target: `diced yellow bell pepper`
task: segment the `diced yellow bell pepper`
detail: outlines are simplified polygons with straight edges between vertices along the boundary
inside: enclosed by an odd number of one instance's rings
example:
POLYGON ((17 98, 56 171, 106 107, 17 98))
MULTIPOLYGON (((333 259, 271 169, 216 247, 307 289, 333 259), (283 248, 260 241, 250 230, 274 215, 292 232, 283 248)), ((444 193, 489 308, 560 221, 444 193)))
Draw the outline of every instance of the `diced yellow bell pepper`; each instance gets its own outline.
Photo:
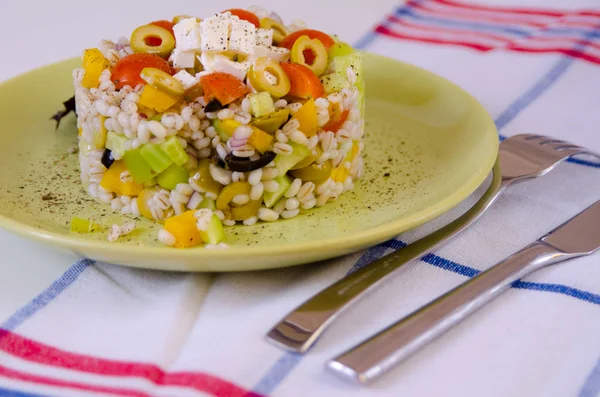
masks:
POLYGON ((251 145, 262 154, 269 150, 274 139, 271 135, 255 127, 252 127, 253 132, 251 136, 249 137, 248 142, 251 145))
POLYGON ((71 220, 70 227, 70 231, 78 233, 92 233, 100 230, 101 226, 96 223, 87 219, 80 218, 74 216, 71 220))
POLYGON ((149 108, 161 114, 174 105, 180 100, 178 98, 158 89, 151 85, 146 85, 143 89, 142 93, 139 100, 139 104, 149 108))
POLYGON ((345 182, 345 181, 349 175, 349 170, 344 167, 342 166, 344 165, 340 165, 332 171, 331 178, 333 180, 336 182, 345 182))
POLYGON ((216 119, 213 121, 213 125, 219 135, 221 136, 222 140, 228 139, 233 136, 235 130, 242 124, 234 119, 220 120, 216 119))
POLYGON ((108 191, 132 197, 136 197, 141 193, 144 188, 144 186, 133 181, 129 182, 121 182, 121 174, 128 169, 123 161, 119 160, 114 162, 111 166, 105 173, 100 183, 101 186, 108 191))
POLYGON ((174 236, 176 240, 175 247, 180 248, 190 248, 203 242, 201 234, 197 227, 194 215, 195 211, 188 211, 179 215, 166 219, 164 223, 164 228, 174 236))
POLYGON ((82 80, 82 86, 88 88, 98 88, 100 83, 99 81, 101 73, 110 66, 109 62, 104 56, 100 50, 96 48, 86 49, 83 55, 83 62, 82 66, 84 69, 84 76, 82 80))
POLYGON ((82 127, 78 128, 78 135, 81 136, 82 136, 82 128, 80 128, 82 127))
POLYGON ((107 136, 107 130, 105 126, 105 123, 106 117, 101 115, 98 115, 99 123, 99 130, 94 130, 93 132, 94 144, 97 149, 101 149, 105 148, 107 136))
POLYGON ((293 118, 297 120, 300 124, 299 130, 303 132, 309 138, 317 134, 317 110, 316 105, 314 99, 310 99, 297 111, 293 118))

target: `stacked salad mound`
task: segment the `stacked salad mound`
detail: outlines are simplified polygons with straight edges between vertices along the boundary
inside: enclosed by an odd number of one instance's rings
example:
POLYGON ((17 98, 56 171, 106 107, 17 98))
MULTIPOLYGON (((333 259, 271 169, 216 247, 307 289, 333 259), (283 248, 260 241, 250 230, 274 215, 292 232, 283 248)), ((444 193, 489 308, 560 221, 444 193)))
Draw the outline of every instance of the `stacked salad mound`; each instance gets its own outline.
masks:
POLYGON ((89 195, 123 213, 146 218, 162 224, 158 239, 166 245, 184 248, 200 244, 223 245, 224 226, 289 219, 334 200, 351 188, 363 172, 364 92, 361 54, 335 36, 308 28, 300 20, 286 26, 278 15, 258 7, 231 9, 204 19, 180 15, 171 21, 156 21, 134 29, 129 39, 101 42, 99 47, 84 50, 82 67, 73 71, 82 182, 89 195))

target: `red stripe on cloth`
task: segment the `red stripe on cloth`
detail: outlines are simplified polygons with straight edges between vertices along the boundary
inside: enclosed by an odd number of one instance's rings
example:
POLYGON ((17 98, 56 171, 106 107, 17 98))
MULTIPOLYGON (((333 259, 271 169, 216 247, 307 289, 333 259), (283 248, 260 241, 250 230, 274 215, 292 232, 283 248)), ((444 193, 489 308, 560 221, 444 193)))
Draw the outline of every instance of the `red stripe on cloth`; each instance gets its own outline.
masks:
POLYGON ((474 49, 483 52, 488 51, 493 49, 495 47, 478 44, 475 44, 471 42, 467 41, 456 40, 452 40, 440 38, 435 38, 427 37, 416 35, 410 34, 412 35, 405 34, 391 30, 384 26, 378 26, 375 30, 377 33, 391 37, 420 42, 423 42, 437 44, 458 45, 474 49))
POLYGON ((489 38, 503 44, 507 44, 511 42, 511 39, 503 36, 485 32, 474 32, 470 30, 452 27, 441 27, 433 25, 421 24, 391 15, 389 21, 397 25, 401 25, 420 30, 442 33, 448 33, 463 36, 468 36, 471 40, 476 41, 477 38, 489 38))
POLYGON ((87 385, 82 383, 66 381, 47 377, 30 374, 5 367, 0 365, 0 376, 5 378, 43 385, 50 386, 60 387, 69 389, 117 395, 117 396, 136 397, 152 397, 148 394, 132 390, 120 388, 112 388, 108 387, 87 385))
POLYGON ((438 3, 426 2, 417 2, 413 0, 409 3, 412 8, 419 10, 427 15, 453 19, 457 20, 477 22, 488 22, 513 26, 522 26, 536 28, 545 27, 548 23, 558 19, 555 17, 542 16, 542 18, 533 16, 509 14, 480 10, 476 10, 460 7, 456 7, 438 3))
POLYGON ((431 0, 433 1, 442 4, 474 10, 491 11, 501 13, 512 13, 528 15, 550 16, 559 17, 569 14, 573 15, 596 16, 600 16, 600 11, 590 10, 579 10, 575 11, 542 9, 536 8, 513 8, 501 7, 487 6, 464 2, 461 2, 453 0, 431 0))
POLYGON ((154 364, 112 360, 69 352, 29 339, 8 331, 0 329, 0 350, 24 360, 48 366, 85 372, 100 375, 144 378, 159 386, 185 386, 220 397, 262 397, 258 394, 254 393, 221 378, 204 373, 196 372, 176 372, 168 373, 154 364))
POLYGON ((591 62, 595 64, 600 64, 600 58, 574 49, 558 48, 533 48, 524 46, 520 46, 515 45, 507 49, 514 51, 529 53, 561 53, 567 55, 571 57, 580 59, 585 60, 591 62))

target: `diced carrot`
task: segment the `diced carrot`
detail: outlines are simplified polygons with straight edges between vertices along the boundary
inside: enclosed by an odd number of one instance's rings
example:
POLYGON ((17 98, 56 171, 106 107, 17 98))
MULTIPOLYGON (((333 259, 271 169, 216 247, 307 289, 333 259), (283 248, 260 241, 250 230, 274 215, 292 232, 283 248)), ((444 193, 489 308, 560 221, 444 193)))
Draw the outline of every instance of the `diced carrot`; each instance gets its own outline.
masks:
POLYGON ((216 98, 221 105, 226 105, 232 102, 248 93, 248 89, 244 83, 241 80, 230 74, 221 72, 215 72, 203 76, 200 78, 200 82, 204 90, 204 98, 207 103, 216 98))

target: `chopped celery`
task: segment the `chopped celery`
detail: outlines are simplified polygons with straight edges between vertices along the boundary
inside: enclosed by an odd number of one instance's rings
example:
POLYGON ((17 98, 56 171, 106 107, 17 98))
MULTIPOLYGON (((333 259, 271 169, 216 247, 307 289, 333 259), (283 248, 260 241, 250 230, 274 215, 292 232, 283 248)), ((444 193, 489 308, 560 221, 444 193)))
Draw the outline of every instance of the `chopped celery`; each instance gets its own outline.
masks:
POLYGON ((356 82, 355 86, 362 92, 364 89, 363 64, 363 54, 359 52, 355 52, 350 54, 336 57, 332 61, 335 72, 342 75, 342 76, 346 76, 347 72, 347 68, 352 68, 356 75, 356 82))
POLYGON ((340 56, 343 56, 351 54, 355 52, 354 48, 348 44, 344 42, 339 41, 329 48, 328 53, 329 60, 340 56))
POLYGON ((216 204, 215 200, 207 198, 205 198, 200 204, 198 208, 201 209, 209 209, 213 211, 216 211, 216 204))
POLYGON ((155 173, 159 174, 168 168, 173 162, 169 156, 162 150, 158 144, 144 144, 140 149, 141 155, 155 173))
POLYGON ((76 217, 72 217, 70 225, 70 231, 78 233, 92 233, 100 230, 100 226, 97 224, 89 220, 76 217))
POLYGON ((200 235, 202 239, 205 244, 218 244, 224 241, 225 237, 225 233, 224 228, 218 216, 213 214, 209 223, 208 229, 205 231, 200 231, 200 235))
POLYGON ((254 117, 262 117, 275 112, 274 102, 271 96, 268 92, 265 91, 252 94, 249 97, 251 105, 251 110, 254 117))
POLYGON ((175 189, 176 185, 180 183, 187 183, 189 178, 189 173, 184 169, 176 164, 172 164, 171 166, 157 176, 156 175, 156 180, 157 184, 165 189, 170 190, 175 189))
POLYGON ((340 91, 345 88, 349 88, 350 86, 347 76, 340 73, 335 72, 321 77, 321 82, 324 88, 325 94, 329 94, 340 91))
POLYGON ((150 180, 154 177, 154 173, 149 165, 144 159, 141 153, 141 149, 134 149, 126 152, 123 158, 124 164, 136 183, 142 184, 150 180))
POLYGON ((276 166, 279 171, 279 175, 282 176, 286 174, 292 167, 313 153, 305 145, 299 144, 292 142, 288 142, 289 145, 292 146, 293 150, 290 154, 279 154, 275 157, 274 161, 276 166))
POLYGON ((189 156, 185 151, 176 136, 172 136, 160 145, 161 149, 167 154, 176 165, 182 165, 188 162, 189 156))
POLYGON ((288 188, 289 188, 293 181, 291 177, 287 175, 284 175, 274 179, 279 185, 279 189, 274 192, 264 192, 264 202, 266 207, 270 208, 276 204, 284 195, 288 188))
POLYGON ((110 149, 113 153, 118 154, 122 157, 125 153, 126 149, 125 148, 125 143, 127 140, 126 136, 119 135, 113 131, 108 131, 106 139, 106 148, 110 149))

